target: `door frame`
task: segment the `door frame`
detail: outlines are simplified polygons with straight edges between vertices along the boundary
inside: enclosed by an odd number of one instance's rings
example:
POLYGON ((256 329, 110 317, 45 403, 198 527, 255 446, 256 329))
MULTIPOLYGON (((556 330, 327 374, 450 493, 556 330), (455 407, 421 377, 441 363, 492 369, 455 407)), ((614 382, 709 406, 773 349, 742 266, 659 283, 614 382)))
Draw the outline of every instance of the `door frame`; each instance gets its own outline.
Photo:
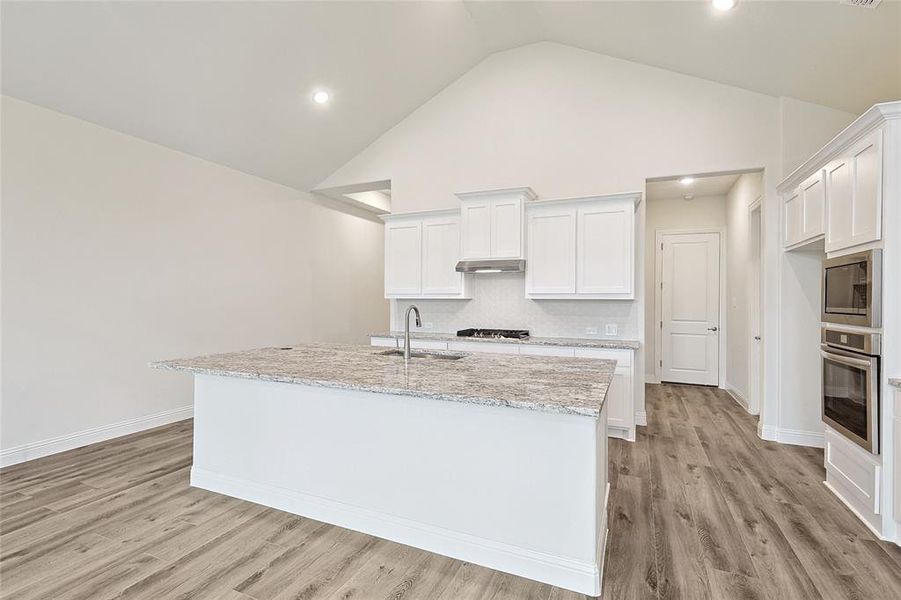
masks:
POLYGON ((719 228, 661 229, 655 229, 655 273, 654 286, 655 318, 654 323, 655 331, 654 372, 656 381, 661 382, 662 340, 660 323, 662 319, 662 297, 661 292, 663 252, 661 248, 664 236, 668 235, 691 234, 719 234, 719 320, 718 331, 719 335, 718 354, 718 380, 717 387, 725 389, 726 373, 726 346, 727 324, 726 286, 727 282, 726 273, 727 264, 726 255, 726 230, 724 226, 719 228))
MULTIPOLYGON (((748 205, 748 240, 751 244, 753 232, 752 225, 755 211, 758 215, 757 248, 757 267, 756 280, 757 288, 756 292, 757 300, 757 329, 762 339, 757 344, 758 359, 757 364, 756 382, 757 398, 752 397, 752 380, 754 376, 752 351, 755 346, 750 326, 754 317, 753 312, 754 306, 749 300, 748 304, 747 325, 749 350, 748 355, 748 394, 746 410, 751 414, 760 415, 762 405, 764 377, 763 327, 764 322, 763 315, 764 300, 763 295, 764 282, 763 273, 765 249, 764 242, 764 227, 763 196, 761 195, 748 205)), ((745 289, 753 290, 755 275, 750 268, 745 289)))

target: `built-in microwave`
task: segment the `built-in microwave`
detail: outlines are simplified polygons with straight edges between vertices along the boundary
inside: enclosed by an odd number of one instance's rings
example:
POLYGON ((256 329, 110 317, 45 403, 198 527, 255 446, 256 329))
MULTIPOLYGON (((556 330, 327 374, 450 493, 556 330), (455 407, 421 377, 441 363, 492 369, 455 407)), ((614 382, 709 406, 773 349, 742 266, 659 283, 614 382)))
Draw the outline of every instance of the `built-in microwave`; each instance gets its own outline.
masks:
POLYGON ((881 327, 881 302, 882 250, 876 249, 826 260, 823 263, 822 322, 831 323, 877 328, 881 327))

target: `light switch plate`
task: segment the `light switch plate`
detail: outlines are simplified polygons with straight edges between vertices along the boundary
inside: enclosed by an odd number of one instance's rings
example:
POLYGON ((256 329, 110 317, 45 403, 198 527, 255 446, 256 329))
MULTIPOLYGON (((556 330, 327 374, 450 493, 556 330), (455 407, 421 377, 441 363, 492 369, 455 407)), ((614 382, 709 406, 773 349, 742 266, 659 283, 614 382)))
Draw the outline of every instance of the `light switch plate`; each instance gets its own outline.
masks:
POLYGON ((618 328, 617 324, 606 324, 605 327, 605 334, 609 336, 614 336, 618 334, 618 328))

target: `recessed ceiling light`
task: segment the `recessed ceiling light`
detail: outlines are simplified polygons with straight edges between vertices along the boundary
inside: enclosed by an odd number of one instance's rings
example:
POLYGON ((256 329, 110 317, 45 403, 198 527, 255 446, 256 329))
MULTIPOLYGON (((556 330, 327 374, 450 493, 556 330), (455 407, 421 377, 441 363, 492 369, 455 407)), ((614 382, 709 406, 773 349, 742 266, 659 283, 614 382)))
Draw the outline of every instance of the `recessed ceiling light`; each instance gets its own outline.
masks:
POLYGON ((682 177, 684 178, 680 179, 680 183, 683 185, 689 185, 694 182, 695 179, 692 177, 682 177))
POLYGON ((315 103, 320 104, 324 104, 328 102, 330 98, 328 91, 320 90, 313 93, 312 98, 315 103))
POLYGON ((712 0, 713 7, 717 9, 722 11, 726 11, 731 9, 735 7, 736 1, 734 0, 712 0))

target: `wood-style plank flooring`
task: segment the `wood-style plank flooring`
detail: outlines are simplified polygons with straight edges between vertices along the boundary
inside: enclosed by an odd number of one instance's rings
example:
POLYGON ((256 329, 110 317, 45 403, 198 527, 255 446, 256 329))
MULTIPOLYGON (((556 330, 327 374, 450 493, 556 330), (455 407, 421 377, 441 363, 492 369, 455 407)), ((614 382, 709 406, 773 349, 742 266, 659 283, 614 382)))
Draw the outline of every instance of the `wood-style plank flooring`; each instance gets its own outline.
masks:
MULTIPOLYGON (((0 597, 14 599, 132 599, 205 598, 230 600, 335 599, 525 599, 558 600, 584 598, 573 593, 358 533, 189 487, 188 477, 191 460, 191 425, 188 421, 11 467, 0 472, 0 597)), ((720 390, 687 386, 647 386, 648 427, 639 428, 638 442, 610 441, 611 507, 603 597, 616 600, 637 598, 736 599, 877 599, 901 598, 901 548, 877 540, 824 486, 823 451, 764 442, 756 436, 756 421, 720 390)))

